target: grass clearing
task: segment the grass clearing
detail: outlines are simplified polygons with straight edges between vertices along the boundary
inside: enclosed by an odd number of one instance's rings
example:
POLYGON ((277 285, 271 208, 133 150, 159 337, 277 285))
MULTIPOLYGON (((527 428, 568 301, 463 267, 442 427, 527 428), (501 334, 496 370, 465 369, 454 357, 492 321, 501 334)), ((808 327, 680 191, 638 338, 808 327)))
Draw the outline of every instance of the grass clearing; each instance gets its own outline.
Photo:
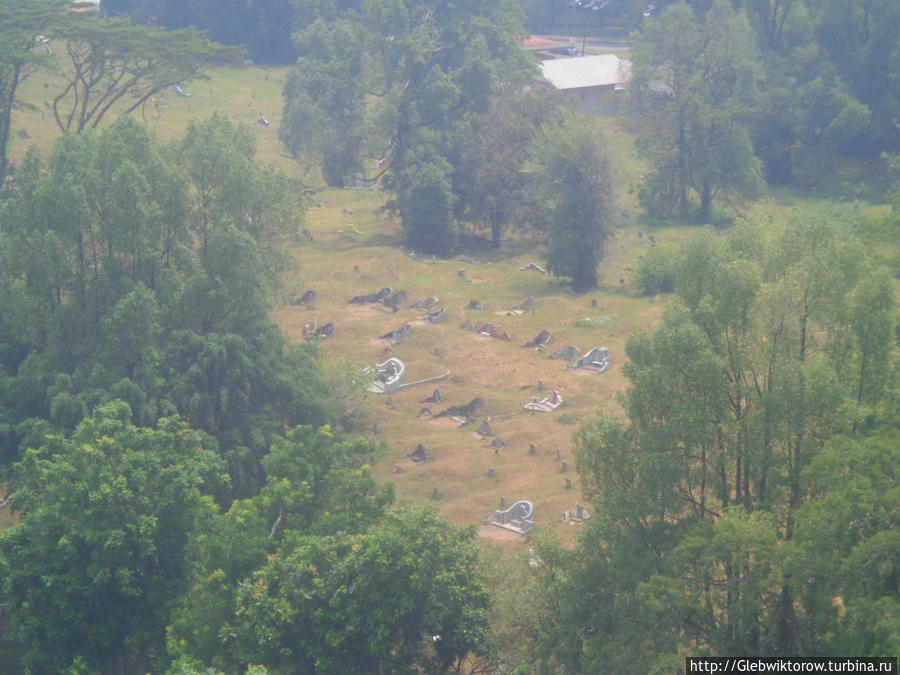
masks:
MULTIPOLYGON (((369 190, 320 190, 294 236, 284 246, 294 260, 272 314, 292 344, 302 340, 305 325, 334 322, 335 334, 321 345, 332 370, 340 375, 385 360, 387 347, 407 365, 407 382, 451 372, 446 382, 403 390, 389 397, 355 394, 388 450, 373 469, 379 480, 394 482, 400 500, 420 503, 436 499, 440 515, 458 524, 481 524, 504 499, 507 506, 520 499, 532 500, 539 527, 554 530, 564 542, 572 542, 579 527, 561 521, 562 513, 581 501, 573 455, 574 425, 558 421, 564 413, 580 424, 600 414, 621 415, 619 395, 628 385, 623 373, 625 342, 633 332, 655 328, 672 296, 640 297, 632 279, 643 255, 655 244, 678 243, 697 233, 699 228, 647 226, 639 217, 637 188, 647 169, 634 150, 634 122, 625 117, 597 117, 597 130, 606 140, 620 188, 620 215, 611 236, 598 290, 575 296, 562 283, 522 266, 540 261, 540 242, 523 236, 507 240, 498 252, 477 244, 465 251, 477 264, 454 259, 429 264, 400 249, 400 222, 381 210, 389 195, 369 190), (437 411, 467 403, 478 395, 487 401, 483 415, 506 444, 497 452, 470 427, 439 423, 418 414, 423 406, 437 411), (611 349, 611 365, 602 375, 565 369, 565 362, 546 357, 570 344, 584 352, 599 345, 611 349), (382 306, 347 305, 349 298, 386 286, 408 292, 407 304, 395 314, 382 306), (428 325, 409 304, 435 294, 449 313, 446 322, 428 325), (554 390, 561 392, 565 406, 553 413, 529 413, 522 408, 532 396, 543 396, 554 390), (478 324, 490 321, 513 337, 508 343, 461 329, 466 319, 478 324), (545 328, 555 335, 552 344, 542 352, 520 346, 545 328), (413 332, 394 347, 378 337, 409 322, 413 332), (434 459, 418 465, 406 457, 421 442, 434 459), (318 294, 311 308, 289 304, 309 288, 318 294), (508 311, 531 295, 535 300, 535 311, 514 315, 508 311), (439 387, 446 400, 436 405, 421 402, 439 387), (470 300, 481 300, 485 309, 466 310, 470 300), (306 227, 313 236, 312 243, 298 233, 306 227)), ((218 112, 251 129, 257 141, 258 158, 311 185, 322 187, 318 172, 301 168, 283 149, 278 140, 284 82, 289 69, 250 67, 212 68, 209 79, 187 83, 188 99, 163 91, 134 115, 163 139, 178 139, 190 121, 218 112), (264 116, 272 126, 256 124, 264 116)), ((886 207, 867 201, 863 192, 843 201, 828 200, 815 191, 771 190, 766 198, 741 208, 740 217, 765 223, 800 218, 827 218, 849 228, 860 219, 883 213, 886 207)), ((52 72, 35 73, 20 91, 24 104, 14 116, 10 158, 18 161, 33 142, 46 151, 60 134, 47 103, 60 86, 52 72)), ((525 539, 496 528, 479 529, 488 548, 520 551, 528 549, 525 539)))

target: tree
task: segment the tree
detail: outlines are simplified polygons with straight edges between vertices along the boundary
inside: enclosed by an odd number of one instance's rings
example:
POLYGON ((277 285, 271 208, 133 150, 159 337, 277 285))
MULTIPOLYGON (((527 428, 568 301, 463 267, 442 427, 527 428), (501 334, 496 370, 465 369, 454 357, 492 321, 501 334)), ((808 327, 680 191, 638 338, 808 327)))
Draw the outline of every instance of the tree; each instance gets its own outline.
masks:
MULTIPOLYGON (((81 361, 104 340, 106 314, 138 284, 155 291, 167 287, 166 276, 176 273, 177 250, 186 245, 187 194, 183 173, 166 157, 147 130, 135 121, 124 118, 98 136, 65 135, 56 144, 47 162, 32 150, 20 168, 8 204, 9 223, 0 234, 7 292, 13 296, 13 306, 25 302, 40 312, 29 320, 42 322, 36 347, 48 347, 72 364, 81 361)), ((27 332, 26 326, 15 325, 16 331, 27 332)))
POLYGON ((715 197, 734 195, 754 196, 761 187, 761 164, 754 154, 747 127, 754 102, 754 75, 756 55, 749 28, 743 15, 735 15, 728 2, 716 2, 702 20, 684 3, 673 4, 657 19, 649 19, 633 48, 632 100, 636 110, 645 118, 647 131, 639 139, 639 150, 654 166, 654 172, 642 189, 641 200, 653 215, 675 213, 684 220, 690 216, 690 201, 693 193, 699 197, 698 221, 711 223, 711 208, 715 197))
POLYGON ((192 536, 214 512, 211 501, 202 497, 218 480, 222 468, 212 438, 192 431, 175 418, 161 419, 155 429, 133 427, 129 422, 131 411, 120 401, 99 408, 79 426, 71 440, 54 434, 46 437, 39 448, 30 450, 17 466, 12 506, 21 513, 21 522, 0 535, 0 549, 8 567, 3 590, 9 602, 12 631, 23 646, 25 665, 38 672, 63 673, 78 661, 93 670, 111 673, 144 672, 164 657, 164 630, 171 606, 183 590, 189 565, 186 555, 192 536))
POLYGON ((0 235, 0 262, 2 266, 0 323, 4 328, 4 385, 0 390, 0 424, 10 425, 11 456, 29 432, 14 430, 30 418, 49 420, 68 433, 89 410, 113 397, 128 400, 136 423, 151 424, 162 415, 181 414, 194 427, 216 436, 221 451, 229 460, 233 491, 216 494, 223 501, 257 492, 264 479, 260 461, 273 438, 295 424, 328 422, 341 415, 320 375, 313 346, 285 350, 285 338, 267 315, 285 258, 278 240, 300 218, 302 205, 291 181, 254 161, 253 138, 221 117, 192 124, 181 142, 164 147, 138 122, 125 117, 102 131, 63 135, 46 161, 33 149, 22 164, 3 204, 5 225, 0 235))
POLYGON ((326 428, 297 427, 273 442, 270 452, 263 460, 267 481, 255 497, 234 501, 229 510, 212 520, 205 537, 198 540, 198 571, 192 587, 174 614, 169 630, 170 652, 230 672, 238 670, 250 658, 236 641, 236 600, 240 585, 265 566, 268 560, 296 536, 347 536, 365 532, 383 519, 386 509, 393 500, 392 487, 377 485, 366 466, 358 466, 374 450, 365 439, 341 439, 326 428))
POLYGON ((513 222, 526 222, 528 176, 521 171, 529 156, 529 146, 543 124, 558 121, 561 114, 561 102, 553 92, 534 89, 522 90, 517 87, 498 87, 498 91, 491 99, 488 109, 481 113, 470 113, 455 134, 460 138, 458 157, 454 157, 453 192, 457 196, 456 215, 460 221, 490 227, 492 247, 499 248, 504 229, 513 222))
POLYGON ((67 62, 57 67, 64 82, 60 92, 51 103, 56 123, 62 131, 78 133, 88 128, 96 128, 104 117, 111 112, 126 114, 138 109, 149 99, 162 90, 190 79, 200 77, 208 61, 235 61, 241 51, 212 43, 194 29, 167 31, 154 27, 133 25, 125 19, 105 19, 80 13, 72 13, 54 27, 52 35, 63 40, 67 62))
POLYGON ((43 35, 59 16, 59 7, 62 3, 57 0, 37 0, 33 2, 21 3, 14 0, 1 0, 0 5, 0 187, 5 183, 8 170, 7 148, 11 129, 12 114, 16 99, 17 88, 33 67, 44 59, 38 52, 42 48, 43 35))
POLYGON ((290 72, 284 90, 285 106, 283 123, 279 131, 279 138, 295 156, 305 152, 318 158, 326 185, 344 187, 348 177, 361 169, 360 155, 366 133, 364 116, 365 96, 363 73, 365 55, 364 34, 358 24, 352 21, 341 19, 333 21, 318 20, 294 36, 300 53, 295 69, 290 72))
POLYGON ((598 262, 606 254, 606 242, 613 216, 615 199, 608 160, 600 140, 586 123, 570 117, 560 124, 546 126, 529 147, 530 163, 526 166, 536 197, 536 207, 540 226, 549 232, 550 244, 547 256, 548 269, 556 275, 572 278, 574 290, 581 291, 596 287, 598 262))
POLYGON ((898 543, 897 510, 889 508, 899 497, 896 471, 900 438, 895 419, 863 433, 835 438, 803 469, 808 498, 798 511, 797 551, 793 561, 798 579, 803 579, 800 596, 807 607, 811 650, 821 654, 892 654, 900 644, 900 612, 896 574, 898 543))
MULTIPOLYGON (((841 241, 826 224, 800 222, 775 235, 750 226, 735 228, 724 238, 702 235, 684 242, 670 267, 680 303, 668 309, 658 329, 628 338, 625 372, 632 385, 622 400, 628 421, 601 418, 580 430, 576 440, 577 465, 586 497, 594 503, 595 515, 566 571, 549 592, 563 594, 574 606, 553 608, 565 631, 589 636, 561 651, 550 647, 560 632, 543 628, 546 658, 575 664, 589 673, 605 662, 620 672, 666 671, 683 651, 759 655, 827 652, 819 641, 834 595, 824 596, 822 580, 845 558, 826 539, 832 525, 809 519, 812 468, 827 455, 830 439, 870 425, 882 415, 886 382, 874 374, 892 372, 890 328, 893 296, 867 273, 863 251, 855 241, 841 241), (821 528, 813 548, 802 553, 805 538, 821 528), (807 570, 802 562, 818 556, 820 561, 807 570)), ((870 614, 877 606, 893 613, 889 587, 875 566, 870 582, 876 590, 855 606, 870 633, 891 642, 892 619, 877 627, 870 614)), ((884 515, 866 552, 879 560, 891 560, 890 518, 884 515)), ((842 464, 828 475, 852 474, 842 464)))
POLYGON ((479 650, 488 632, 486 612, 488 597, 476 568, 477 554, 473 530, 460 530, 436 518, 433 513, 407 509, 391 514, 365 533, 348 536, 296 537, 238 588, 236 623, 237 639, 248 661, 265 665, 272 673, 353 672, 394 673, 423 671, 447 672, 471 651, 479 650))
POLYGON ((457 229, 453 217, 454 204, 456 199, 452 191, 451 176, 451 168, 448 161, 439 155, 426 162, 420 162, 414 176, 405 188, 404 196, 398 205, 402 220, 405 238, 409 245, 415 249, 426 253, 441 254, 453 249, 456 243, 457 229))
MULTIPOLYGON (((321 149, 326 139, 341 139, 338 153, 328 152, 327 158, 338 160, 328 172, 330 182, 354 163, 353 154, 359 135, 340 136, 351 128, 359 132, 357 114, 365 112, 364 130, 373 129, 367 143, 356 148, 378 162, 396 193, 396 209, 402 216, 407 236, 421 241, 418 222, 414 227, 404 221, 419 214, 424 191, 436 197, 439 227, 446 232, 443 199, 435 185, 444 181, 438 174, 450 175, 443 165, 450 152, 447 146, 453 126, 468 111, 483 110, 493 87, 501 81, 514 80, 534 71, 515 39, 520 32, 517 12, 511 2, 483 3, 470 0, 460 3, 435 3, 418 0, 403 0, 389 3, 348 3, 335 21, 331 12, 322 11, 330 25, 316 24, 300 34, 300 60, 286 105, 285 118, 293 120, 289 138, 295 149, 321 149), (338 50, 325 36, 356 37, 363 49, 338 50), (370 105, 363 106, 364 96, 371 96, 370 105), (319 125, 333 121, 329 130, 319 125), (309 118, 309 132, 303 120, 309 118), (311 95, 320 90, 324 96, 311 95)), ((427 239, 450 247, 453 238, 440 235, 427 239)))

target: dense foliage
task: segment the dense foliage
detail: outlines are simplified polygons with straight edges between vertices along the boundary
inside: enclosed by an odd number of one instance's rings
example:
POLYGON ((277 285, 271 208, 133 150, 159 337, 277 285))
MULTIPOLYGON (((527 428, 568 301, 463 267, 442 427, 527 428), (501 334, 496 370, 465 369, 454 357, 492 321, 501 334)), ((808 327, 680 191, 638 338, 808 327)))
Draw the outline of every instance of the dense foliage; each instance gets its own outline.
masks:
POLYGON ((678 303, 668 310, 659 329, 628 339, 626 373, 632 385, 623 398, 628 420, 602 417, 577 433, 579 477, 597 512, 574 553, 548 550, 541 576, 549 582, 540 642, 543 658, 572 672, 592 672, 601 667, 619 672, 662 672, 680 662, 683 654, 780 655, 890 654, 900 638, 896 600, 896 543, 897 365, 893 357, 897 305, 888 275, 870 267, 857 240, 842 241, 824 224, 795 223, 774 238, 754 227, 738 227, 725 239, 699 235, 681 246, 671 266, 678 303))
POLYGON ((4 595, 24 650, 24 664, 36 673, 64 672, 77 659, 94 672, 147 672, 152 663, 158 671, 165 645, 161 640, 171 608, 187 586, 189 541, 199 526, 216 513, 211 501, 201 497, 221 480, 223 467, 212 438, 190 430, 176 418, 161 419, 155 429, 132 427, 131 410, 121 400, 101 406, 69 437, 47 433, 40 447, 29 450, 17 470, 13 507, 24 514, 22 523, 0 536, 5 567, 4 595))
POLYGON ((393 3, 378 2, 342 5, 332 12, 311 13, 296 37, 300 59, 286 88, 285 121, 280 137, 294 153, 308 153, 319 158, 327 183, 343 186, 353 174, 362 171, 364 159, 376 162, 396 194, 395 208, 401 217, 407 242, 418 250, 446 254, 455 246, 454 197, 451 190, 458 125, 466 114, 486 111, 491 93, 501 83, 522 83, 532 68, 515 39, 520 30, 517 11, 512 3, 463 2, 454 4, 413 1, 393 3))
POLYGON ((393 490, 376 484, 364 462, 375 452, 369 441, 336 437, 326 423, 343 419, 319 372, 314 342, 290 350, 267 314, 286 259, 278 245, 300 214, 299 192, 282 175, 255 163, 252 136, 222 117, 191 124, 181 140, 163 146, 142 126, 126 117, 104 130, 60 137, 48 159, 33 149, 17 171, 4 200, 0 236, 0 426, 3 444, 2 471, 18 521, 0 535, 0 593, 28 673, 177 673, 217 666, 226 672, 285 673, 377 669, 381 672, 450 669, 471 652, 484 650, 488 597, 478 573, 474 532, 456 529, 427 511, 391 510, 393 490))
POLYGON ((772 185, 798 184, 812 187, 847 155, 874 158, 884 151, 888 159, 900 149, 900 80, 896 77, 900 55, 900 4, 887 0, 747 0, 732 2, 683 1, 656 3, 658 16, 649 17, 635 37, 633 95, 634 107, 648 123, 639 148, 654 170, 642 187, 641 200, 653 217, 674 216, 706 223, 716 220, 710 209, 714 200, 727 202, 734 197, 758 194, 761 174, 772 185))
POLYGON ((573 290, 580 291, 596 288, 598 280, 597 270, 599 262, 606 254, 607 237, 611 228, 615 202, 615 192, 608 159, 602 141, 585 121, 569 117, 559 124, 545 126, 528 147, 531 156, 526 168, 531 180, 529 186, 535 196, 535 218, 549 234, 549 248, 546 254, 548 269, 556 275, 571 278, 573 290))
POLYGON ((180 144, 163 147, 140 125, 126 118, 97 135, 63 135, 48 159, 32 151, 19 169, 3 213, 4 225, 0 239, 3 342, 0 417, 6 431, 5 464, 21 457, 36 419, 59 430, 71 430, 101 401, 117 398, 129 402, 136 424, 150 424, 162 415, 179 414, 194 427, 214 435, 229 463, 235 495, 257 490, 262 477, 259 461, 271 437, 287 425, 328 422, 333 417, 309 347, 295 348, 285 355, 283 337, 267 316, 272 290, 279 284, 282 256, 273 244, 295 221, 298 206, 284 178, 254 162, 251 136, 221 117, 192 125, 180 144))
POLYGON ((101 13, 109 17, 128 17, 133 22, 139 24, 155 24, 168 30, 194 28, 205 32, 209 39, 222 44, 244 47, 254 59, 264 63, 291 63, 296 56, 291 39, 291 32, 297 11, 292 0, 100 0, 101 13))

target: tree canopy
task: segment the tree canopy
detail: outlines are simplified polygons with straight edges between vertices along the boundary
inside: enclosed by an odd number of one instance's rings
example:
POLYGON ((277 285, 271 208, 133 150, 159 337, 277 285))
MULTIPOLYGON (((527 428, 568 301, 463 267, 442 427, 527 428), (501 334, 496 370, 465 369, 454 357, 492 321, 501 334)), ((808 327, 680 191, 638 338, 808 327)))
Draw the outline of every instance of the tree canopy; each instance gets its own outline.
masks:
POLYGON ((548 269, 558 276, 571 277, 574 290, 583 291, 597 286, 597 269, 599 261, 606 253, 606 242, 614 212, 615 192, 608 159, 601 140, 587 123, 571 116, 558 124, 545 126, 529 146, 530 160, 526 167, 535 196, 534 207, 539 225, 549 233, 548 269))
POLYGON ((80 424, 71 438, 48 434, 39 448, 29 450, 16 468, 16 490, 12 496, 13 507, 22 513, 22 521, 0 535, 0 554, 5 562, 3 592, 10 605, 13 631, 23 645, 25 665, 35 672, 62 672, 78 659, 91 670, 114 673, 145 671, 164 662, 167 613, 184 590, 189 562, 186 553, 196 530, 216 512, 211 501, 201 497, 221 478, 223 467, 212 438, 190 430, 176 418, 161 419, 156 428, 138 428, 130 425, 131 411, 125 403, 117 402, 98 407, 90 418, 80 424))
POLYGON ((102 119, 118 104, 123 115, 134 111, 161 90, 199 76, 210 61, 236 61, 240 51, 215 44, 194 29, 167 31, 156 27, 133 25, 125 19, 107 19, 79 13, 72 13, 54 24, 51 35, 63 40, 66 57, 58 69, 64 80, 60 93, 51 101, 54 117, 61 131, 78 133, 87 128, 96 128, 102 119))
MULTIPOLYGON (((575 553, 549 553, 548 580, 559 574, 550 592, 567 600, 548 604, 561 631, 589 635, 582 645, 561 640, 558 630, 543 628, 545 659, 592 672, 602 663, 619 672, 648 672, 676 662, 688 644, 693 653, 749 655, 846 653, 849 615, 859 618, 872 656, 897 638, 892 618, 880 629, 871 621, 874 606, 890 610, 893 593, 877 573, 861 585, 837 572, 848 554, 835 551, 821 509, 843 509, 844 487, 819 482, 823 471, 834 477, 847 462, 872 461, 845 489, 857 495, 862 511, 882 490, 866 478, 883 460, 884 439, 894 436, 896 421, 884 404, 893 394, 882 374, 895 371, 890 358, 897 307, 882 270, 867 269, 859 242, 842 241, 823 223, 794 223, 772 239, 757 227, 738 227, 725 238, 697 236, 682 244, 672 267, 678 304, 668 309, 658 330, 630 337, 627 344, 629 389, 623 398, 627 421, 602 417, 578 431, 576 454, 583 489, 597 511, 575 553)), ((877 515, 871 529, 845 538, 847 551, 858 545, 886 558, 894 523, 877 515)), ((872 514, 883 511, 872 502, 872 514)))
POLYGON ((649 19, 633 47, 632 102, 647 124, 639 141, 639 148, 652 164, 654 172, 643 188, 641 199, 652 215, 676 215, 682 219, 691 217, 691 196, 700 197, 696 219, 702 223, 711 223, 711 208, 715 197, 733 194, 754 196, 761 187, 761 163, 755 156, 748 127, 754 103, 757 56, 750 29, 743 15, 735 15, 729 2, 718 2, 702 17, 698 17, 688 4, 680 3, 668 7, 658 19, 649 19))
POLYGON ((315 364, 313 346, 300 346, 285 353, 284 338, 267 316, 284 258, 276 240, 295 224, 303 208, 286 178, 256 163, 251 135, 220 117, 192 124, 181 143, 164 147, 141 125, 126 117, 99 133, 63 135, 46 160, 33 150, 20 167, 6 203, 1 243, 4 342, 2 418, 14 430, 24 423, 6 451, 12 461, 23 451, 28 419, 44 419, 71 430, 92 407, 109 397, 128 400, 136 423, 151 424, 160 416, 179 413, 195 428, 214 434, 228 459, 236 493, 258 490, 268 438, 287 425, 328 422, 334 412, 315 364))
POLYGON ((16 102, 16 93, 19 85, 35 65, 42 62, 44 56, 42 42, 48 29, 58 18, 58 10, 61 3, 57 0, 37 0, 33 2, 23 3, 12 0, 1 0, 0 5, 0 187, 5 183, 8 167, 7 147, 9 139, 13 109, 16 102))
POLYGON ((519 32, 518 13, 510 2, 490 3, 468 2, 451 4, 412 1, 393 3, 365 3, 361 6, 339 7, 336 13, 325 13, 298 33, 299 62, 286 90, 285 121, 281 137, 293 152, 313 152, 321 158, 324 176, 331 185, 342 185, 347 174, 359 170, 363 157, 375 162, 396 192, 395 208, 401 217, 408 242, 424 251, 445 253, 454 246, 453 201, 449 191, 452 164, 447 162, 452 129, 465 113, 485 109, 489 95, 498 83, 520 77, 532 69, 515 39, 519 32), (419 217, 425 212, 432 214, 428 220, 419 217))

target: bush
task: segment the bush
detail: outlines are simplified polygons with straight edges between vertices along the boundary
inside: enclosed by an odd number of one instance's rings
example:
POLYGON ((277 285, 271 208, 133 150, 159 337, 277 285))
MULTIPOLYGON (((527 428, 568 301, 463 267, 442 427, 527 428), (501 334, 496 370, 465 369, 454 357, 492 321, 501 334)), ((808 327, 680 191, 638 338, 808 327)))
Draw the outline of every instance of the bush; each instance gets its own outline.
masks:
POLYGON ((678 249, 675 245, 667 244, 651 248, 643 259, 635 274, 635 282, 642 295, 652 295, 674 291, 674 263, 678 253, 678 249))

